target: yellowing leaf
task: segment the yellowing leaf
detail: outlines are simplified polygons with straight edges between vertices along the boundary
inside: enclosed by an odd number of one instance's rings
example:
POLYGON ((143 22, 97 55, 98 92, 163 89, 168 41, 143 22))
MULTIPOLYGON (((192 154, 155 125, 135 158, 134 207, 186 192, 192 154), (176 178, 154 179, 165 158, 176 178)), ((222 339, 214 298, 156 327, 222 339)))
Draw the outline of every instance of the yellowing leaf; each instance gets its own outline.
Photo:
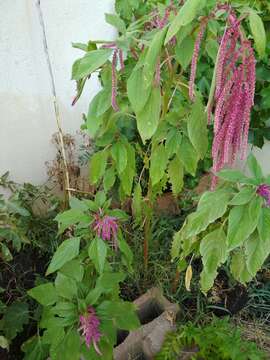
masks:
POLYGON ((187 268, 185 275, 185 286, 187 291, 191 291, 190 286, 192 278, 193 273, 192 271, 192 267, 190 264, 187 268))

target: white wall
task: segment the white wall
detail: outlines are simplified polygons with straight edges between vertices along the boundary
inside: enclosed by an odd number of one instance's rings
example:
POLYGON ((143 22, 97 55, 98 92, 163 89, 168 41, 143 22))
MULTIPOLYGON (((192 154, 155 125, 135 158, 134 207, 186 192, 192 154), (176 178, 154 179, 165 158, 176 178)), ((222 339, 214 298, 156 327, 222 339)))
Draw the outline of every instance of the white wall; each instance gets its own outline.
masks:
MULTIPOLYGON (((54 155, 54 149, 50 142, 51 136, 56 130, 56 126, 48 68, 44 51, 42 33, 35 0, 0 0, 0 130, 0 175, 9 169, 12 179, 19 182, 32 182, 38 184, 46 181, 46 172, 45 161, 53 159, 54 155)), ((83 95, 75 107, 71 107, 71 102, 75 92, 75 83, 71 82, 71 66, 75 59, 84 53, 71 47, 71 42, 86 42, 90 39, 112 39, 114 35, 112 27, 106 24, 104 18, 104 13, 113 11, 114 0, 41 0, 41 7, 44 19, 50 57, 52 64, 64 132, 74 133, 79 129, 81 122, 81 114, 86 111, 90 100, 98 89, 98 84, 96 78, 90 81, 83 95)))

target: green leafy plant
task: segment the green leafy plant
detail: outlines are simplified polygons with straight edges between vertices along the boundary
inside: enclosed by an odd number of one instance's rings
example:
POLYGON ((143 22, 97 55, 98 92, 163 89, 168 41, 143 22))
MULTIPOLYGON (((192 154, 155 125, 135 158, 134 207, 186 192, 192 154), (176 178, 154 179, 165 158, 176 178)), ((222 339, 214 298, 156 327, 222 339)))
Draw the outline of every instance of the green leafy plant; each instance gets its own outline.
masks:
POLYGON ((196 325, 189 323, 183 326, 174 334, 170 334, 165 341, 162 349, 155 359, 158 360, 173 360, 183 355, 184 357, 187 353, 192 359, 212 360, 259 360, 266 359, 266 354, 258 348, 256 344, 250 341, 244 340, 241 335, 241 330, 229 323, 228 319, 222 319, 214 318, 209 324, 202 326, 196 325))
POLYGON ((229 260, 231 272, 234 278, 242 283, 249 282, 260 269, 270 252, 270 212, 269 205, 270 187, 269 177, 264 177, 261 169, 252 153, 248 159, 249 169, 253 177, 248 177, 238 170, 224 169, 216 175, 224 181, 215 191, 204 193, 200 199, 196 211, 188 216, 181 230, 175 234, 171 252, 173 259, 178 259, 180 265, 192 252, 196 256, 200 256, 203 264, 203 270, 201 274, 201 289, 206 293, 212 286, 217 275, 217 271, 221 264, 229 260))
POLYGON ((132 271, 132 253, 122 234, 119 221, 127 220, 127 216, 121 209, 109 210, 110 201, 106 199, 104 192, 98 192, 94 200, 80 200, 73 197, 70 202, 70 209, 58 215, 59 233, 64 232, 70 236, 61 243, 52 258, 47 270, 46 275, 56 274, 55 279, 47 282, 42 282, 28 292, 42 307, 39 322, 40 333, 27 341, 22 347, 25 354, 25 359, 46 359, 49 355, 51 359, 74 360, 82 358, 87 359, 112 359, 112 352, 117 340, 117 330, 133 330, 140 324, 138 319, 133 304, 119 299, 119 285, 125 278, 124 268, 132 271))

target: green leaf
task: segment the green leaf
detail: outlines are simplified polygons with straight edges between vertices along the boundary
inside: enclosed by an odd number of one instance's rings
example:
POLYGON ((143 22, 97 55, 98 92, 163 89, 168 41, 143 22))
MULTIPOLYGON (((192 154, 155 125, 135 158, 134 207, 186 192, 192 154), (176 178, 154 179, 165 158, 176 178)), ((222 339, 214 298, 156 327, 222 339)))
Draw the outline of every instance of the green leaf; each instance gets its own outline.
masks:
POLYGON ((70 300, 77 295, 77 288, 75 280, 72 279, 59 272, 55 280, 55 286, 57 294, 57 295, 70 300))
POLYGON ((102 318, 108 318, 112 319, 116 327, 123 330, 134 330, 136 329, 141 325, 135 311, 135 307, 132 303, 121 301, 115 302, 117 301, 105 301, 97 307, 97 311, 98 315, 102 318))
POLYGON ((57 215, 55 219, 59 224, 59 234, 63 233, 66 229, 72 225, 79 223, 90 223, 90 217, 82 212, 82 211, 78 209, 73 208, 71 209, 66 211, 62 213, 57 215))
POLYGON ((137 224, 140 224, 142 217, 142 192, 141 187, 139 183, 137 183, 137 184, 135 187, 133 196, 132 201, 132 211, 133 217, 134 217, 137 224))
POLYGON ((72 79, 75 80, 79 80, 84 77, 89 75, 93 72, 95 71, 103 65, 109 58, 112 52, 112 49, 100 49, 98 50, 94 50, 87 53, 85 55, 83 58, 79 59, 73 64, 72 71, 72 79))
POLYGON ((100 117, 102 115, 110 108, 111 104, 111 89, 109 88, 104 88, 96 95, 95 96, 90 103, 88 112, 87 119, 90 119, 92 121, 96 121, 96 118, 100 117))
POLYGON ((207 121, 207 115, 205 109, 199 96, 197 96, 195 102, 192 106, 191 112, 187 122, 188 134, 190 140, 193 146, 196 150, 200 158, 203 159, 207 151, 208 147, 207 121))
POLYGON ((104 150, 103 150, 94 154, 90 160, 90 180, 91 184, 97 184, 97 183, 101 178, 104 175, 107 164, 108 154, 108 152, 104 150))
POLYGON ((60 269, 61 273, 77 281, 77 282, 81 282, 83 278, 84 272, 84 268, 81 263, 80 260, 75 259, 68 262, 60 269))
POLYGON ((245 249, 247 269, 252 276, 253 277, 255 277, 256 273, 260 270, 264 262, 267 258, 270 252, 270 235, 269 233, 267 241, 263 241, 260 236, 259 236, 257 231, 253 231, 255 232, 245 241, 245 249))
POLYGON ((126 32, 126 28, 125 23, 118 15, 112 14, 105 14, 105 18, 107 23, 115 27, 120 33, 125 34, 126 32))
POLYGON ((151 138, 154 134, 158 126, 160 116, 161 106, 161 94, 159 88, 152 88, 150 96, 143 110, 136 114, 137 116, 137 124, 138 130, 143 141, 151 138))
POLYGON ((262 207, 259 219, 257 228, 259 233, 260 238, 265 244, 266 242, 268 243, 270 239, 270 209, 265 207, 262 207))
POLYGON ((115 182, 116 178, 115 174, 115 170, 114 167, 110 167, 110 168, 106 170, 104 175, 103 182, 104 190, 107 192, 112 188, 115 182))
POLYGON ((162 178, 166 169, 168 160, 167 154, 165 148, 165 147, 162 143, 153 149, 151 156, 150 163, 150 176, 152 184, 153 185, 157 184, 162 178))
POLYGON ((229 169, 225 169, 220 171, 217 173, 217 176, 227 181, 234 182, 239 182, 246 178, 244 174, 241 171, 237 170, 229 169))
POLYGON ((1 247, 1 256, 6 262, 7 260, 7 262, 12 260, 13 258, 13 257, 8 247, 3 243, 1 245, 0 243, 1 247))
POLYGON ((125 263, 129 271, 133 271, 132 270, 133 254, 130 247, 124 239, 122 235, 122 233, 118 238, 118 242, 119 248, 122 254, 124 255, 125 263))
POLYGON ((195 176, 198 160, 199 160, 198 155, 195 149, 188 138, 184 136, 180 145, 179 156, 180 159, 184 166, 185 170, 193 176, 195 176))
POLYGON ((116 167, 119 175, 120 174, 125 170, 125 169, 127 165, 127 152, 126 147, 124 143, 120 141, 118 141, 112 145, 111 149, 111 153, 112 157, 115 162, 116 167))
POLYGON ((226 261, 227 256, 227 252, 226 237, 224 231, 220 228, 209 233, 201 240, 200 247, 200 253, 202 257, 203 266, 203 270, 201 273, 201 287, 203 292, 206 293, 213 285, 215 279, 217 275, 217 270, 220 265, 226 261))
POLYGON ((217 41, 213 39, 207 39, 206 48, 207 54, 210 56, 214 63, 216 62, 217 58, 217 56, 219 45, 217 41))
POLYGON ((107 247, 105 243, 101 238, 97 237, 91 242, 91 243, 89 247, 88 252, 90 258, 93 262, 98 272, 101 273, 103 272, 106 258, 107 254, 107 247))
POLYGON ((263 174, 260 166, 255 156, 251 153, 248 158, 247 162, 249 169, 254 177, 260 180, 263 178, 263 174))
POLYGON ((256 190, 252 187, 244 187, 240 189, 240 190, 234 197, 230 202, 230 205, 244 205, 248 203, 255 194, 256 190))
POLYGON ((232 254, 231 258, 231 262, 230 269, 232 274, 235 279, 243 284, 247 283, 248 282, 252 279, 252 275, 249 272, 247 268, 246 261, 246 257, 244 251, 241 250, 243 249, 238 250, 232 254))
POLYGON ((49 355, 48 351, 48 347, 47 344, 43 344, 43 338, 42 338, 38 336, 34 336, 32 337, 22 344, 21 348, 24 353, 25 353, 24 360, 42 360, 47 359, 49 355))
POLYGON ((135 112, 135 113, 139 113, 144 107, 151 93, 151 84, 145 81, 145 79, 143 73, 142 68, 134 68, 127 82, 127 89, 128 97, 135 112))
POLYGON ((80 242, 80 238, 78 237, 74 237, 63 241, 54 254, 46 273, 46 275, 48 275, 58 270, 65 264, 69 261, 75 258, 79 254, 80 242))
POLYGON ((175 48, 175 53, 176 59, 182 67, 185 71, 191 62, 193 54, 194 48, 194 39, 189 34, 179 45, 178 42, 175 48))
POLYGON ((266 34, 263 21, 262 20, 260 16, 254 11, 250 11, 249 16, 249 21, 251 30, 254 40, 256 49, 261 59, 262 58, 263 58, 265 54, 266 46, 266 34))
POLYGON ((127 155, 127 165, 125 170, 119 175, 121 183, 121 186, 125 195, 130 196, 132 190, 133 182, 136 170, 135 167, 136 167, 135 160, 135 151, 132 145, 131 145, 127 143, 126 145, 127 155))
POLYGON ((17 302, 17 301, 8 306, 3 316, 2 320, 1 320, 5 337, 9 340, 10 340, 14 339, 17 335, 19 333, 23 331, 23 329, 24 325, 28 324, 29 320, 29 313, 28 304, 21 302, 17 302))
POLYGON ((120 273, 114 272, 115 273, 103 272, 105 273, 101 274, 97 281, 96 286, 102 293, 107 293, 114 292, 119 287, 119 283, 124 281, 125 277, 125 275, 124 274, 119 272, 120 273))
POLYGON ((158 31, 153 38, 150 45, 145 59, 143 71, 143 75, 145 79, 145 81, 151 83, 153 79, 155 72, 159 54, 160 54, 164 39, 165 35, 167 31, 167 27, 162 28, 164 29, 158 31))
POLYGON ((53 305, 57 300, 57 296, 55 288, 53 284, 51 283, 46 283, 41 285, 40 285, 28 291, 29 296, 33 298, 42 305, 45 306, 53 305))
POLYGON ((181 27, 186 25, 193 21, 197 15, 198 11, 203 7, 205 6, 205 0, 187 0, 183 6, 182 6, 177 15, 174 19, 169 28, 167 34, 165 41, 165 44, 169 42, 169 41, 173 36, 177 34, 181 27))
POLYGON ((30 216, 30 214, 28 210, 22 207, 19 203, 19 202, 12 200, 14 201, 8 201, 6 202, 7 208, 10 213, 18 214, 22 216, 26 217, 30 216))
POLYGON ((184 174, 183 166, 181 162, 177 156, 176 155, 172 161, 171 159, 168 169, 168 173, 170 182, 172 185, 172 190, 175 195, 179 194, 183 188, 184 182, 183 178, 184 174))
POLYGON ((227 240, 229 250, 234 249, 243 244, 246 239, 250 236, 257 226, 260 214, 262 203, 262 199, 257 196, 251 200, 251 202, 246 205, 236 206, 231 209, 229 216, 227 240))
POLYGON ((167 134, 165 146, 168 157, 169 158, 173 155, 178 153, 180 148, 180 145, 182 140, 182 136, 181 132, 177 129, 176 128, 172 128, 167 134))
POLYGON ((57 350, 57 354, 56 359, 67 360, 79 360, 80 358, 80 354, 81 340, 78 331, 74 329, 75 330, 70 330, 60 344, 59 348, 57 350))
POLYGON ((188 237, 192 237, 198 234, 203 231, 212 223, 223 216, 226 212, 231 195, 226 190, 220 189, 213 192, 205 192, 202 196, 199 202, 198 206, 197 211, 189 215, 187 219, 187 223, 183 230, 184 230, 184 236, 188 237))

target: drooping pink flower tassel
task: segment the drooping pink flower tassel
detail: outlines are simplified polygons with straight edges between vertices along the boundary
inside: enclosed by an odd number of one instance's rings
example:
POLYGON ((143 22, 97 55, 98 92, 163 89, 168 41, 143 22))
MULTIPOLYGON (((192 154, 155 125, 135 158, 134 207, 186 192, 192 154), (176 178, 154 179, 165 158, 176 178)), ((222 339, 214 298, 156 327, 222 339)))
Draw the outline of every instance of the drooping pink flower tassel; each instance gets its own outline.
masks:
POLYGON ((99 348, 98 347, 98 342, 100 341, 101 335, 99 328, 100 324, 100 320, 97 316, 94 308, 90 306, 88 308, 86 313, 82 315, 80 315, 80 326, 78 330, 82 332, 82 336, 86 339, 85 340, 86 345, 89 349, 92 343, 94 347, 94 348, 98 355, 102 356, 102 354, 99 348))
POLYGON ((269 208, 270 206, 270 186, 266 184, 263 184, 259 185, 256 192, 257 192, 257 194, 264 198, 266 200, 266 204, 269 208))
POLYGON ((195 97, 194 92, 194 87, 196 75, 197 67, 201 43, 205 32, 208 20, 204 19, 200 24, 199 32, 197 38, 195 42, 192 60, 191 66, 191 70, 189 84, 189 96, 192 101, 194 101, 195 97))
POLYGON ((117 63, 117 57, 118 51, 116 48, 113 53, 112 64, 112 86, 111 103, 112 107, 116 112, 120 110, 119 109, 116 99, 117 95, 117 73, 116 69, 117 63))
POLYGON ((117 218, 111 216, 105 215, 103 216, 102 212, 101 210, 99 214, 95 214, 95 220, 93 226, 94 231, 96 232, 97 236, 102 238, 103 240, 111 242, 112 246, 115 251, 118 249, 117 235, 118 227, 117 218))

